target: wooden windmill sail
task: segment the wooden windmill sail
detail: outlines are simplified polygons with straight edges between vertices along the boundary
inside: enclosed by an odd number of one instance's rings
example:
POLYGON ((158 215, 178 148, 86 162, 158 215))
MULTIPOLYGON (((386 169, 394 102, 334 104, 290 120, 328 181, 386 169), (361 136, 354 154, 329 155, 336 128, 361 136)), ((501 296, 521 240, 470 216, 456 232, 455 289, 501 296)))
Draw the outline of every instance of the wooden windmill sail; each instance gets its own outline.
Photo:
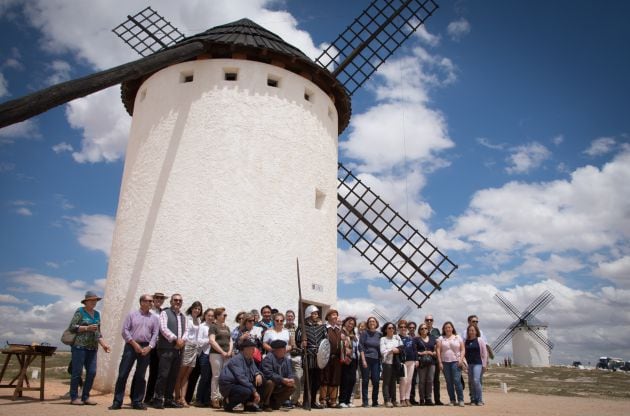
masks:
MULTIPOLYGON (((118 34, 144 57, 136 61, 78 79, 62 83, 29 95, 0 105, 0 127, 21 121, 61 104, 122 82, 122 97, 127 111, 132 115, 140 86, 155 73, 166 67, 204 57, 215 59, 225 58, 254 59, 283 67, 287 70, 307 77, 333 99, 337 114, 339 134, 348 126, 351 109, 350 97, 439 7, 433 0, 374 0, 331 44, 313 63, 302 52, 283 41, 276 35, 246 19, 213 28, 200 34, 184 38, 171 24, 162 20, 152 9, 147 8, 116 28, 118 34)), ((421 307, 431 295, 458 267, 414 227, 344 166, 339 162, 337 176, 338 180, 337 229, 340 236, 383 275, 414 305, 421 307)))
POLYGON ((510 315, 516 319, 504 332, 500 334, 492 344, 492 348, 495 353, 499 351, 512 339, 514 363, 518 365, 535 366, 549 366, 549 354, 553 348, 553 344, 549 339, 547 335, 547 325, 537 319, 536 315, 552 301, 554 297, 549 291, 544 291, 541 295, 534 300, 524 311, 520 311, 507 299, 499 293, 495 294, 494 298, 503 308, 510 315))

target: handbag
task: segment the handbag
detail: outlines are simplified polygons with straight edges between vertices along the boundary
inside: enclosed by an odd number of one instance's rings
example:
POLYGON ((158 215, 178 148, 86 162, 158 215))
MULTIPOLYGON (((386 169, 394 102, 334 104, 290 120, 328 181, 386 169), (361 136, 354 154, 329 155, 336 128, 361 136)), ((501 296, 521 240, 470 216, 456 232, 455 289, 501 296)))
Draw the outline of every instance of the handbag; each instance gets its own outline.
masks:
POLYGON ((73 346, 76 338, 76 333, 71 332, 68 327, 68 329, 64 330, 64 331, 61 337, 61 342, 66 345, 73 346))
POLYGON ((428 366, 434 365, 434 361, 432 356, 430 355, 420 355, 420 360, 419 358, 420 364, 420 366, 423 368, 430 367, 428 366))

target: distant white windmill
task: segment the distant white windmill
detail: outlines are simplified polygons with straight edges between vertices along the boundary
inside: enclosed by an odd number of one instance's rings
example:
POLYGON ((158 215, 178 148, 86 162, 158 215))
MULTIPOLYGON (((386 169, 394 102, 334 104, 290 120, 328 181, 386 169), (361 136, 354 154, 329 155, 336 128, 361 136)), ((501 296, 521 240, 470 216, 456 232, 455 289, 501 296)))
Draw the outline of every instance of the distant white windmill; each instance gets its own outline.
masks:
POLYGON ((535 315, 551 302, 554 297, 549 291, 545 291, 525 309, 522 313, 508 300, 499 293, 495 294, 494 299, 510 314, 517 318, 492 344, 492 348, 495 353, 505 346, 510 339, 512 340, 513 354, 513 363, 516 365, 536 367, 546 367, 550 366, 550 353, 553 347, 553 343, 548 338, 547 330, 548 325, 538 320, 535 315))

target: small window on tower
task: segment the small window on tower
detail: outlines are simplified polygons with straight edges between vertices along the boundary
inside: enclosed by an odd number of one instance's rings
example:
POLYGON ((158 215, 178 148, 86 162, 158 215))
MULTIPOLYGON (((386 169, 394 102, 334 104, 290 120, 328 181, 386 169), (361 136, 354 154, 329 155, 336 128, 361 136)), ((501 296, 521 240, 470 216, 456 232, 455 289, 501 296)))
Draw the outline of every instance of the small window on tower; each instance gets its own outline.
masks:
POLYGON ((318 189, 316 189, 315 192, 315 208, 319 210, 321 210, 323 206, 325 201, 326 195, 325 193, 318 189))
POLYGON ((306 89, 305 90, 304 95, 304 99, 307 101, 312 101, 313 94, 310 90, 306 89))
POLYGON ((277 77, 270 75, 268 77, 267 84, 268 86, 277 88, 279 87, 280 79, 277 77))
POLYGON ((180 72, 180 83, 188 83, 193 82, 194 78, 193 72, 191 71, 180 72))
POLYGON ((237 81, 238 77, 238 69, 236 68, 224 68, 224 80, 227 81, 237 81))

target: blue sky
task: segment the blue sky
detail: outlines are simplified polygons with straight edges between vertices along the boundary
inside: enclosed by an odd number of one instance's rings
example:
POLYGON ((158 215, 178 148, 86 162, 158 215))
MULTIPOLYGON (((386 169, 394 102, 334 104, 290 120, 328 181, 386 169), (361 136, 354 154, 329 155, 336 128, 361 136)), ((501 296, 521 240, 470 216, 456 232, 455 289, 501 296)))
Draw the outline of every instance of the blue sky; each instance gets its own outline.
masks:
MULTIPOLYGON (((479 313, 485 334, 491 340, 512 321, 491 298, 499 290, 521 309, 547 288, 557 297, 538 317, 550 324, 549 335, 556 345, 552 357, 554 362, 593 361, 601 355, 630 357, 630 243, 630 106, 628 102, 630 63, 628 52, 630 4, 623 1, 483 1, 441 2, 437 12, 353 98, 353 119, 340 139, 340 158, 461 266, 459 270, 414 318, 433 312, 439 322, 450 319, 462 328, 467 313, 479 313)), ((65 321, 87 288, 103 289, 130 119, 123 110, 117 87, 52 110, 21 124, 0 130, 0 263, 0 314, 19 318, 0 324, 0 340, 57 340, 65 321)), ((139 1, 0 1, 0 101, 9 100, 47 86, 137 58, 109 30, 147 4, 139 1)), ((263 25, 315 58, 320 44, 332 41, 369 2, 363 1, 258 1, 221 1, 151 2, 154 7, 188 35, 246 16, 263 25)), ((403 303, 384 281, 340 242, 339 259, 339 309, 365 317, 374 307, 396 316, 403 303)))

